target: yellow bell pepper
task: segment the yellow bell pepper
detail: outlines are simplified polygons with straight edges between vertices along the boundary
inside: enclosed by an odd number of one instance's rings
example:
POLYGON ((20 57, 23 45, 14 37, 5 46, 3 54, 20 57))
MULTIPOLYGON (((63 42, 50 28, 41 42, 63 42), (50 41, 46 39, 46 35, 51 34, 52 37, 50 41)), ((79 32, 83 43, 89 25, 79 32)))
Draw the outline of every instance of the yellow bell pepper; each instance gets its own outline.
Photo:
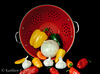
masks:
POLYGON ((33 58, 32 62, 34 66, 39 67, 37 68, 41 68, 43 65, 39 58, 33 58))
POLYGON ((24 62, 25 60, 25 58, 21 58, 23 59, 20 59, 14 62, 16 64, 20 64, 24 62))
POLYGON ((63 58, 66 53, 67 52, 63 49, 59 49, 56 55, 55 62, 56 64, 59 60, 60 55, 62 58, 63 58))
POLYGON ((42 45, 43 41, 47 40, 48 37, 45 32, 43 32, 38 29, 36 29, 32 34, 29 42, 31 46, 35 47, 33 48, 38 48, 42 45))

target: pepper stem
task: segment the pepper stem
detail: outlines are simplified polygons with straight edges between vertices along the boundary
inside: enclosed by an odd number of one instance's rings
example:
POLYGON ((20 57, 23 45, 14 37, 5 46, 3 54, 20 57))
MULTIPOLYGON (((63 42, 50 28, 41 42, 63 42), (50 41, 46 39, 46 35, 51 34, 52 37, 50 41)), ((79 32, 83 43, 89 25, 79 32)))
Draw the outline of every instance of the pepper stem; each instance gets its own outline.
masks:
POLYGON ((29 57, 32 59, 33 61, 33 57, 29 57))
POLYGON ((66 70, 66 72, 69 72, 69 70, 66 70))
POLYGON ((74 65, 71 63, 68 65, 71 67, 74 65))
POLYGON ((52 67, 47 67, 47 69, 50 69, 52 67))
POLYGON ((47 28, 46 27, 43 31, 43 32, 48 31, 52 34, 50 30, 47 28))
POLYGON ((86 60, 90 63, 92 62, 90 60, 86 60))

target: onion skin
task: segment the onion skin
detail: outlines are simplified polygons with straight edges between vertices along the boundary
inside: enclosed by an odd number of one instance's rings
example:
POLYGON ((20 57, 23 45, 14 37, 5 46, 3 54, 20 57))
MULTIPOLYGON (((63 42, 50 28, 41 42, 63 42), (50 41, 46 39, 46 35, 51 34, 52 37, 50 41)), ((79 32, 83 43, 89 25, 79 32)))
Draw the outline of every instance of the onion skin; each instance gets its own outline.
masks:
POLYGON ((46 67, 53 66, 54 62, 53 64, 53 59, 52 61, 50 56, 49 58, 43 61, 43 63, 46 67))
POLYGON ((41 47, 41 51, 43 55, 47 57, 51 57, 51 58, 55 56, 56 56, 57 53, 59 49, 59 46, 57 42, 53 40, 47 40, 46 42, 45 40, 41 47))
POLYGON ((59 69, 63 69, 67 67, 66 63, 64 62, 61 56, 60 55, 59 60, 55 65, 56 68, 59 69))

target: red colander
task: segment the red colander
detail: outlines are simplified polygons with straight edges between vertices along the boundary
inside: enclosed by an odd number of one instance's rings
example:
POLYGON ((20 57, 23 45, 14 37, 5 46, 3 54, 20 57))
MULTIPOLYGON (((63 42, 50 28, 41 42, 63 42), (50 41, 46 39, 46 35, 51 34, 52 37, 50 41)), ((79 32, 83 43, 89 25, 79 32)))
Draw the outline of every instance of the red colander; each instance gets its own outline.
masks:
MULTIPOLYGON (((56 6, 52 5, 41 5, 39 6, 38 6, 32 9, 27 13, 26 14, 23 18, 20 25, 19 31, 20 32, 16 32, 15 37, 16 41, 19 43, 21 43, 24 48, 26 51, 27 52, 32 56, 34 57, 38 57, 36 56, 36 52, 40 49, 36 49, 32 47, 29 43, 29 40, 34 30, 39 29, 42 31, 46 28, 50 28, 49 29, 52 33, 56 33, 59 34, 62 40, 64 50, 67 52, 69 51, 74 41, 75 37, 75 30, 73 22, 71 18, 68 14, 67 12, 66 12, 62 9, 56 6), (19 33, 19 37, 20 41, 21 42, 18 42, 17 38, 17 34, 19 33)), ((76 34, 79 30, 79 26, 77 22, 75 21, 73 21, 77 24, 78 30, 77 29, 76 34)), ((48 32, 45 33, 49 36, 50 36, 50 33, 48 32)))

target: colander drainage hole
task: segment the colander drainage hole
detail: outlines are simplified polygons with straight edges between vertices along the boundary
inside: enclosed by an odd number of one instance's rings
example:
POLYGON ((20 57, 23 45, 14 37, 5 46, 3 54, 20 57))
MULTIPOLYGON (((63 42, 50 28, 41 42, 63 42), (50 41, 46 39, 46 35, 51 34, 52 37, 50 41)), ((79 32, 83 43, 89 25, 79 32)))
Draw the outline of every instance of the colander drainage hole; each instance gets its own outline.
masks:
POLYGON ((63 41, 63 47, 65 48, 67 43, 65 42, 67 41, 63 41))
POLYGON ((46 27, 51 31, 49 32, 50 31, 45 31, 45 32, 49 37, 51 35, 52 32, 53 34, 53 29, 49 27, 46 27), (50 33, 50 32, 51 32, 51 33, 50 33))
POLYGON ((50 12, 49 10, 48 17, 51 19, 56 20, 56 21, 60 19, 60 13, 59 15, 58 11, 52 10, 50 12))
POLYGON ((39 24, 42 19, 42 16, 41 15, 37 13, 38 14, 33 14, 32 17, 31 17, 29 22, 34 25, 35 25, 39 24))
POLYGON ((31 38, 32 31, 26 31, 25 36, 27 42, 29 42, 30 36, 31 38))
POLYGON ((49 28, 49 29, 53 34, 53 32, 52 28, 49 28))
POLYGON ((69 24, 65 23, 61 25, 63 26, 61 27, 63 35, 65 36, 69 36, 71 31, 70 28, 69 24))

